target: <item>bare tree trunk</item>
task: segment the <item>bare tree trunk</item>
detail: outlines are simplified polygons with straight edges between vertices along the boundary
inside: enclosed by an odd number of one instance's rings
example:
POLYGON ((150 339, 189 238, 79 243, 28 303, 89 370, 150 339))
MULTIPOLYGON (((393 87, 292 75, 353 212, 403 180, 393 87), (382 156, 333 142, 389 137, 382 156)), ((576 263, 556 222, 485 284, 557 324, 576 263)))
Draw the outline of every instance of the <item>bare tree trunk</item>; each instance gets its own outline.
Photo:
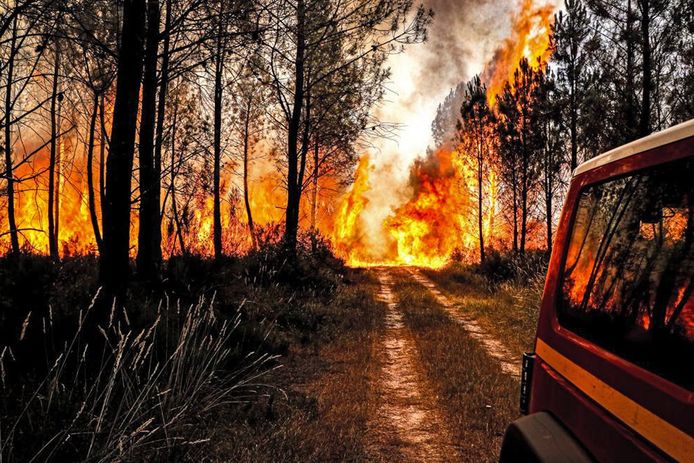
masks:
POLYGON ((477 166, 478 208, 478 221, 479 241, 480 263, 484 263, 485 259, 484 234, 483 225, 483 185, 484 163, 481 137, 482 137, 478 127, 477 166))
POLYGON ((545 202, 546 216, 547 238, 547 250, 551 255, 552 247, 552 222, 553 206, 552 201, 554 180, 554 176, 552 168, 553 162, 553 158, 551 150, 547 149, 545 155, 545 202))
POLYGON ((249 176, 249 148, 250 126, 250 115, 252 107, 252 101, 249 99, 246 111, 246 116, 244 122, 244 137, 243 160, 243 188, 244 200, 247 217, 249 233, 251 238, 251 242, 254 248, 257 247, 257 237, 256 237, 249 196, 248 178, 249 176))
POLYGON ((176 238, 178 239, 182 255, 188 254, 185 244, 182 233, 182 225, 180 219, 176 197, 176 190, 175 186, 176 174, 176 153, 175 146, 178 115, 178 108, 177 105, 174 109, 172 124, 171 141, 171 155, 170 178, 170 195, 172 203, 172 210, 174 217, 174 221, 176 228, 176 238))
POLYGON ((159 39, 159 25, 160 13, 158 0, 148 0, 147 23, 147 33, 142 92, 142 107, 139 138, 140 196, 139 230, 138 235, 137 271, 140 278, 147 281, 158 281, 161 277, 161 235, 155 231, 160 228, 160 211, 159 196, 155 190, 160 190, 160 182, 156 172, 154 154, 154 137, 155 129, 157 82, 157 62, 159 39))
POLYGON ((650 39, 650 4, 649 0, 641 0, 641 23, 642 45, 642 68, 643 74, 642 78, 643 82, 641 113, 639 128, 639 136, 643 137, 651 133, 651 96, 653 84, 652 77, 652 55, 650 39))
POLYGON ((511 175, 512 180, 513 198, 513 252, 517 253, 519 248, 518 243, 518 183, 517 174, 514 170, 511 175))
POLYGON ((157 118, 155 138, 154 157, 154 179, 159 187, 153 189, 153 196, 157 196, 155 202, 160 205, 160 209, 158 213, 158 226, 152 231, 158 235, 154 238, 161 244, 161 220, 163 216, 161 201, 162 156, 164 127, 166 108, 166 101, 168 92, 169 72, 169 56, 171 32, 171 0, 166 0, 166 9, 164 29, 166 32, 163 39, 162 59, 159 92, 159 97, 157 111, 157 118))
POLYGON ((7 82, 5 96, 4 147, 5 174, 7 189, 7 205, 8 221, 12 255, 18 255, 20 251, 15 213, 14 178, 12 154, 12 93, 14 74, 14 65, 16 53, 17 30, 16 15, 12 22, 12 37, 10 42, 9 59, 7 66, 7 82))
POLYGON ((519 251, 521 255, 524 255, 526 246, 527 232, 528 204, 528 171, 527 160, 524 159, 523 171, 521 176, 522 180, 521 199, 521 227, 520 246, 519 251))
POLYGON ((298 181, 299 174, 298 169, 298 150, 299 132, 304 96, 304 70, 305 40, 305 5, 303 0, 298 0, 297 9, 297 43, 294 67, 295 87, 291 117, 288 124, 287 139, 287 158, 288 162, 287 181, 287 200, 284 242, 290 258, 296 257, 296 252, 300 201, 301 193, 298 181))
POLYGON ((146 13, 145 0, 124 0, 123 23, 118 62, 116 93, 110 149, 106 169, 106 199, 103 210, 103 250, 100 261, 100 280, 108 297, 115 297, 120 300, 125 294, 129 272, 129 245, 131 194, 131 183, 137 116, 139 104, 139 96, 142 74, 145 27, 144 19, 146 13))
POLYGON ((625 85, 625 89, 627 93, 627 105, 626 124, 629 131, 627 141, 634 139, 634 129, 637 125, 636 104, 634 96, 635 82, 635 50, 633 36, 633 13, 632 0, 628 0, 627 4, 626 33, 627 63, 625 85))
POLYGON ((95 141, 95 137, 97 116, 99 109, 99 93, 95 90, 94 92, 92 110, 89 129, 87 156, 87 173, 88 195, 88 202, 90 218, 98 250, 101 254, 103 245, 96 209, 93 172, 93 164, 95 141))
POLYGON ((217 43, 215 57, 215 77, 214 100, 214 155, 213 178, 213 234, 214 256, 217 261, 222 257, 223 252, 222 245, 221 199, 220 185, 221 169, 221 135, 223 92, 223 88, 224 54, 225 50, 223 32, 223 19, 220 17, 219 21, 217 43))
POLYGON ((319 145, 317 135, 314 143, 313 158, 313 167, 314 165, 312 184, 313 182, 311 209, 311 237, 312 251, 314 254, 317 250, 317 210, 318 192, 319 184, 318 186, 319 170, 319 145))
POLYGON ((571 172, 575 170, 578 165, 578 145, 577 122, 578 117, 577 98, 576 94, 578 86, 576 71, 575 57, 572 51, 569 74, 570 72, 570 129, 571 151, 571 158, 570 162, 571 172))
POLYGON ((51 133, 50 148, 49 174, 48 197, 48 220, 49 252, 52 259, 56 261, 59 257, 58 240, 58 231, 59 191, 58 191, 59 178, 56 174, 57 166, 60 162, 58 158, 59 129, 58 125, 59 123, 57 114, 58 110, 58 91, 59 83, 60 51, 58 41, 56 43, 54 62, 50 114, 51 133))
POLYGON ((103 221, 103 210, 105 202, 105 168, 106 156, 107 134, 105 122, 105 97, 103 92, 100 97, 99 108, 100 130, 101 128, 100 137, 99 170, 99 190, 100 202, 99 202, 103 221))

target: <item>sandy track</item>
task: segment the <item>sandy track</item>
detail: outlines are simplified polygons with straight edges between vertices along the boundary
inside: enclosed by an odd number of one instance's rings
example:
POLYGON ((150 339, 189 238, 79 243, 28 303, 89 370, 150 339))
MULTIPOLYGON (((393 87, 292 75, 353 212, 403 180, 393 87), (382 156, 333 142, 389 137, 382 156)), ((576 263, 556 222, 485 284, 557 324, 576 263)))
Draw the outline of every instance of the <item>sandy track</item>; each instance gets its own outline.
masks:
POLYGON ((411 275, 417 282, 426 287, 435 299, 444 309, 451 318, 462 325, 472 338, 481 343, 487 353, 492 357, 499 361, 502 371, 512 376, 520 378, 520 368, 521 362, 520 358, 512 354, 510 350, 500 341, 484 330, 478 322, 470 315, 463 312, 462 308, 458 306, 441 292, 435 283, 424 275, 418 268, 407 268, 411 275))
POLYGON ((391 269, 377 269, 380 282, 379 299, 387 304, 385 332, 377 349, 377 353, 383 366, 380 377, 374 386, 378 394, 378 411, 369 427, 372 433, 372 454, 379 461, 443 462, 458 460, 458 454, 451 442, 451 434, 436 403, 419 362, 419 358, 415 342, 403 321, 403 316, 392 288, 391 269))

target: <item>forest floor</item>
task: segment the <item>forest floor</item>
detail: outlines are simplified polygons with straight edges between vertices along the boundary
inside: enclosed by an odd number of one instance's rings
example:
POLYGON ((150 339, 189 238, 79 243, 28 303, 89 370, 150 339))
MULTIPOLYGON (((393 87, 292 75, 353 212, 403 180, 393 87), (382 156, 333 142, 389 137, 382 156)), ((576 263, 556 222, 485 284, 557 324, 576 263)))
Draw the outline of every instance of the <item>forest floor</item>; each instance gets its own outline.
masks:
POLYGON ((518 416, 519 363, 522 352, 532 348, 539 295, 538 285, 533 289, 514 284, 491 285, 481 276, 464 267, 454 267, 438 271, 403 267, 393 268, 383 267, 364 270, 357 287, 369 297, 359 300, 360 305, 340 313, 358 313, 354 323, 344 324, 341 334, 319 348, 292 350, 286 358, 285 367, 273 379, 284 393, 283 399, 271 397, 255 406, 255 413, 264 417, 241 428, 232 425, 233 437, 218 449, 219 455, 245 461, 320 461, 489 462, 497 460, 502 436, 507 425, 518 416))
POLYGON ((88 459, 136 461, 289 462, 360 461, 379 462, 496 461, 504 429, 518 415, 519 357, 532 347, 542 285, 542 259, 528 259, 530 266, 499 255, 484 266, 453 265, 440 270, 400 267, 346 268, 328 254, 303 257, 298 266, 288 266, 268 252, 219 263, 192 257, 168 261, 161 289, 153 290, 134 283, 130 291, 122 324, 102 336, 117 342, 111 355, 86 346, 98 339, 75 330, 98 287, 94 257, 64 259, 58 266, 42 256, 25 255, 18 261, 0 260, 0 345, 0 401, 0 461, 82 461, 88 459))

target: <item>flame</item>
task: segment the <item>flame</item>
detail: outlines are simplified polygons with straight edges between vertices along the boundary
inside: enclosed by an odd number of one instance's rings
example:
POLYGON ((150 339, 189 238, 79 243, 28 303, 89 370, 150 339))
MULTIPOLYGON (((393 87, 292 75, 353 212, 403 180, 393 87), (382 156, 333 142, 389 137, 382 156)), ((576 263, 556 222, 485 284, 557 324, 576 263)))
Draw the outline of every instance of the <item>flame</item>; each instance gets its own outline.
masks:
POLYGON ((550 40, 551 24, 555 8, 554 4, 536 4, 536 0, 523 0, 522 7, 514 18, 511 34, 497 50, 492 61, 488 64, 483 73, 482 78, 487 84, 487 93, 489 104, 493 106, 497 96, 502 90, 506 82, 513 82, 515 72, 518 68, 518 64, 523 58, 527 59, 531 67, 535 70, 546 64, 552 53, 550 46, 550 40))
POLYGON ((353 184, 342 200, 335 218, 335 226, 332 238, 336 253, 344 258, 350 266, 369 266, 373 261, 371 254, 363 244, 363 236, 364 232, 360 219, 368 201, 365 195, 370 189, 369 177, 370 163, 368 155, 364 155, 360 158, 353 184))
MULTIPOLYGON (((352 265, 418 265, 436 267, 444 265, 455 250, 470 254, 475 252, 478 236, 472 190, 474 176, 454 146, 443 146, 418 161, 411 168, 410 182, 405 189, 392 188, 392 194, 404 199, 401 205, 382 214, 386 219, 377 223, 367 214, 373 192, 370 176, 374 168, 368 155, 362 157, 356 170, 355 181, 349 190, 337 198, 340 185, 330 175, 320 179, 316 224, 321 233, 329 238, 336 253, 352 265)), ((89 212, 86 168, 85 129, 88 124, 81 125, 60 139, 60 163, 56 184, 59 189, 59 251, 62 256, 98 252, 89 212)), ((526 56, 534 67, 547 60, 552 6, 537 6, 533 0, 524 0, 520 11, 514 19, 511 35, 502 45, 486 68, 483 76, 489 87, 488 96, 492 102, 506 81, 512 79, 519 60, 526 56)), ((213 200, 209 186, 200 181, 177 194, 179 221, 173 219, 170 196, 162 222, 162 248, 165 256, 180 253, 179 232, 188 252, 211 256, 213 249, 213 200)), ((49 253, 47 213, 49 148, 45 148, 15 170, 15 176, 22 180, 15 195, 17 225, 21 231, 19 244, 29 251, 41 254, 49 253)), ((252 162, 249 184, 249 200, 254 222, 259 230, 281 223, 284 219, 286 196, 282 175, 267 157, 258 156, 257 162, 252 162)), ((222 211, 223 247, 226 253, 246 252, 253 246, 239 177, 231 165, 222 178, 222 211)), ((487 179, 483 234, 488 243, 500 235, 497 201, 498 187, 493 168, 487 179)), ((0 254, 8 251, 10 243, 6 213, 5 197, 0 202, 0 254)), ((302 199, 300 225, 305 231, 311 227, 311 184, 302 199)), ((131 217, 131 256, 137 252, 138 209, 134 205, 131 217)), ((98 135, 93 172, 95 188, 100 183, 98 135)), ((37 141, 21 147, 29 153, 41 143, 37 141)), ((105 120, 111 121, 112 105, 107 102, 105 120)), ((96 214, 100 223, 100 200, 96 193, 96 214)), ((15 161, 23 157, 15 145, 15 161)), ((201 163, 194 168, 201 174, 205 166, 201 163)), ((162 199, 167 196, 163 184, 162 199)), ((191 180, 180 178, 182 184, 191 180)))
MULTIPOLYGON (((377 265, 412 265, 436 268, 447 264, 452 254, 458 251, 467 258, 478 254, 479 231, 477 222, 476 201, 473 191, 476 181, 473 169, 465 163, 456 147, 443 146, 415 162, 410 169, 410 193, 404 203, 394 209, 381 226, 380 232, 384 237, 385 247, 377 251, 373 250, 373 238, 365 234, 366 219, 363 215, 370 193, 368 158, 363 157, 357 172, 357 179, 353 187, 344 197, 337 218, 337 233, 333 236, 336 252, 351 266, 377 265)), ((487 95, 491 107, 506 82, 511 82, 522 58, 526 58, 535 69, 545 65, 551 54, 550 45, 551 18, 555 8, 552 4, 538 4, 533 0, 524 0, 520 12, 514 17, 511 34, 503 43, 485 69, 482 77, 488 86, 487 95)), ((482 234, 487 245, 496 244, 505 232, 499 224, 497 203, 499 194, 498 173, 493 165, 484 180, 485 185, 482 234)))

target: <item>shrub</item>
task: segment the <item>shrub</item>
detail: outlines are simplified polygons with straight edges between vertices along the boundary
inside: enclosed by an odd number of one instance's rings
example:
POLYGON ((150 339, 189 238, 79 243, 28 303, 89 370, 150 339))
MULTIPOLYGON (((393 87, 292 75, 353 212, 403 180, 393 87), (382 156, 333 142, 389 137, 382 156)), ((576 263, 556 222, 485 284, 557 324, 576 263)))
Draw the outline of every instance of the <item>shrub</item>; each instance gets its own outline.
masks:
POLYGON ((495 285, 512 281, 516 283, 523 284, 531 282, 536 282, 537 278, 543 281, 547 269, 548 261, 548 256, 546 252, 541 250, 526 251, 525 255, 518 255, 511 252, 506 252, 502 253, 492 249, 487 253, 485 261, 481 264, 477 264, 472 267, 475 272, 485 277, 490 284, 495 285))

